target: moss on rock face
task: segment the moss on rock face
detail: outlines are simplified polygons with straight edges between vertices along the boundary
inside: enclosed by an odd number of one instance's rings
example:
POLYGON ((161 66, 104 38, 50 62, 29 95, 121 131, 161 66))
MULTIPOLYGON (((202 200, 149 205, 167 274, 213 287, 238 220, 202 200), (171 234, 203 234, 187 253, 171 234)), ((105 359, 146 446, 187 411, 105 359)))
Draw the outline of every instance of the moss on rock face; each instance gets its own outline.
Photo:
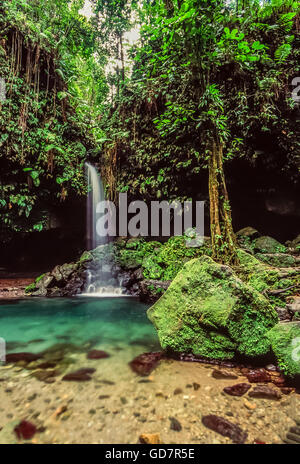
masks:
POLYGON ((268 353, 270 345, 265 333, 278 322, 277 314, 270 305, 265 297, 244 283, 235 275, 230 267, 218 264, 207 256, 203 256, 198 259, 194 259, 185 264, 163 296, 148 311, 148 317, 156 327, 162 348, 176 352, 191 352, 199 356, 221 359, 229 359, 239 354, 251 357, 259 356, 268 353))
POLYGON ((288 254, 282 253, 275 253, 269 254, 257 253, 256 256, 259 260, 263 262, 272 266, 279 267, 292 267, 296 265, 296 261, 294 256, 288 254))
POLYGON ((284 374, 290 377, 295 377, 296 375, 300 375, 300 322, 292 322, 288 323, 280 323, 274 326, 267 334, 269 340, 273 351, 277 359, 280 368, 284 374))
MULTIPOLYGON (((299 273, 292 268, 285 270, 284 277, 279 269, 271 266, 259 260, 255 257, 243 250, 239 249, 237 252, 239 260, 239 266, 236 270, 238 276, 252 287, 259 292, 278 290, 299 285, 299 273)), ((285 306, 285 298, 288 293, 286 292, 275 296, 269 294, 270 303, 274 306, 285 306)), ((293 290, 289 290, 290 294, 293 290)))
POLYGON ((279 242, 273 238, 268 236, 264 236, 256 239, 254 243, 254 251, 262 253, 282 253, 286 252, 286 247, 279 242))
POLYGON ((264 263, 263 263, 253 256, 243 250, 238 250, 237 252, 239 260, 240 265, 237 271, 239 276, 252 287, 259 292, 263 292, 264 290, 274 288, 278 288, 278 284, 280 279, 280 273, 278 269, 275 269, 264 263))
POLYGON ((156 241, 146 241, 142 238, 130 239, 127 242, 124 238, 116 241, 117 253, 117 262, 123 269, 132 270, 142 266, 143 273, 143 277, 148 280, 155 280, 168 281, 173 279, 182 268, 187 261, 193 258, 198 257, 204 254, 210 254, 211 251, 207 240, 202 246, 195 248, 187 246, 188 239, 183 236, 176 236, 163 243, 156 241))

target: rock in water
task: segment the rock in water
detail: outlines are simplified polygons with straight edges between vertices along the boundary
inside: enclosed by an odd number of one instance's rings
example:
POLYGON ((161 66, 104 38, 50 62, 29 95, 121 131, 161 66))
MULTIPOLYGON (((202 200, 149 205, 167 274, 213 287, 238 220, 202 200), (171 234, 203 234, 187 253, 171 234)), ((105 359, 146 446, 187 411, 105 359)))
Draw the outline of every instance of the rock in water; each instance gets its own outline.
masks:
POLYGON ((223 418, 219 416, 213 415, 207 415, 202 418, 202 422, 204 426, 222 435, 230 438, 233 442, 238 444, 242 444, 246 441, 247 437, 247 433, 243 431, 240 427, 223 418))
POLYGON ((226 387, 222 390, 226 393, 232 396, 241 396, 245 394, 251 387, 251 385, 244 383, 240 383, 235 385, 226 387))
POLYGON ((95 369, 91 368, 82 368, 78 370, 70 373, 66 375, 62 378, 62 380, 67 381, 87 381, 91 380, 91 374, 95 372, 95 369))
POLYGON ((102 359, 110 357, 110 356, 107 352, 99 350, 90 350, 87 355, 87 359, 102 359))
POLYGON ((214 369, 211 376, 217 379, 237 379, 238 377, 235 373, 224 369, 214 369))
POLYGON ((297 426, 297 427, 294 426, 289 429, 289 431, 286 436, 286 439, 284 439, 285 442, 289 444, 300 444, 300 427, 297 426))
POLYGON ((270 399, 277 400, 281 399, 282 396, 280 392, 271 388, 267 386, 261 385, 263 386, 258 386, 253 388, 253 390, 249 392, 248 396, 255 398, 270 399))
POLYGON ((273 351, 278 361, 278 364, 282 372, 286 375, 292 378, 300 375, 300 322, 291 322, 287 323, 280 323, 274 326, 267 334, 273 351))
POLYGON ((180 422, 175 418, 173 417, 169 417, 170 423, 170 429, 176 431, 180 431, 182 430, 182 426, 180 422))
POLYGON ((251 369, 246 375, 247 378, 249 382, 254 383, 265 382, 269 382, 271 381, 271 377, 269 373, 264 369, 262 368, 258 368, 260 369, 251 369))
POLYGON ((35 434, 37 430, 36 426, 30 422, 25 420, 22 420, 15 428, 14 430, 16 434, 19 439, 25 439, 27 440, 32 438, 35 434))
POLYGON ((21 352, 19 353, 11 353, 6 355, 6 363, 16 363, 20 361, 25 361, 23 362, 29 363, 37 360, 42 358, 42 355, 38 354, 31 353, 25 352, 21 352))
POLYGON ((269 352, 270 344, 265 335, 278 321, 278 315, 272 308, 265 297, 239 279, 230 267, 218 264, 209 257, 203 257, 189 261, 178 274, 166 292, 148 311, 148 316, 156 328, 162 348, 179 353, 185 352, 208 358, 223 359, 231 359, 237 353, 251 357, 263 355, 269 352))
POLYGON ((155 353, 145 353, 138 356, 132 360, 129 364, 132 370, 136 373, 143 376, 148 376, 157 366, 163 355, 160 351, 155 353))

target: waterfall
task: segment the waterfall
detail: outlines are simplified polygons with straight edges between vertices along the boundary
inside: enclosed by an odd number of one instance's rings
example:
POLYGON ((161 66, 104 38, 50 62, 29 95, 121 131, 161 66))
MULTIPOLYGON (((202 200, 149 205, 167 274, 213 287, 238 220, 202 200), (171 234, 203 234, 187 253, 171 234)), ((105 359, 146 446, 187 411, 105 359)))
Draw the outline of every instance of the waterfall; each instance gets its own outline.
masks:
POLYGON ((97 296, 119 296, 123 294, 121 283, 112 275, 112 264, 109 257, 109 250, 108 237, 99 235, 96 228, 98 218, 96 210, 98 203, 105 201, 105 192, 101 178, 95 167, 86 162, 86 170, 88 186, 87 209, 87 249, 93 251, 91 252, 100 258, 98 264, 97 259, 93 261, 91 268, 86 271, 86 283, 84 295, 97 296))
POLYGON ((93 165, 86 163, 87 178, 88 186, 87 209, 87 249, 92 250, 99 246, 107 243, 107 237, 102 237, 97 234, 96 227, 97 220, 96 215, 96 208, 98 203, 105 200, 105 196, 103 184, 100 176, 93 165))

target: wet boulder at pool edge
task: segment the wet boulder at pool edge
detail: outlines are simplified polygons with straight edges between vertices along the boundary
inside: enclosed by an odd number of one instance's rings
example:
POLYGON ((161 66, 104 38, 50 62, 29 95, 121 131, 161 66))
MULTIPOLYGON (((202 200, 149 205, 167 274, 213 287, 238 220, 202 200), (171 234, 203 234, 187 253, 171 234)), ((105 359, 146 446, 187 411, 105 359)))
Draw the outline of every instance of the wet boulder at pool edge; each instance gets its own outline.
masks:
POLYGON ((162 348, 171 352, 192 353, 198 356, 217 359, 231 359, 237 354, 253 358, 267 354, 270 350, 270 343, 265 333, 278 322, 278 316, 264 296, 238 278, 230 267, 216 263, 207 255, 200 258, 189 261, 177 275, 166 292, 148 311, 148 316, 156 328, 162 348))

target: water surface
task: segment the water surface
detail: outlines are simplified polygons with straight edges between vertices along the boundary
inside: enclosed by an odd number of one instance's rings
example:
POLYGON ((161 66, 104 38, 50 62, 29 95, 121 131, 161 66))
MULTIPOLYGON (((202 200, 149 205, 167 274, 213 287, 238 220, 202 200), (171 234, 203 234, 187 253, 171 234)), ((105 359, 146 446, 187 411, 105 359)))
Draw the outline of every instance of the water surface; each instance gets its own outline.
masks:
POLYGON ((5 339, 8 353, 13 352, 26 351, 35 353, 45 350, 58 343, 69 343, 75 345, 79 348, 92 347, 100 348, 106 346, 116 347, 120 345, 140 345, 142 350, 147 348, 148 351, 158 349, 158 341, 156 333, 152 325, 147 318, 146 314, 147 306, 132 298, 100 298, 79 297, 64 299, 27 299, 15 301, 0 301, 0 337, 5 339))

